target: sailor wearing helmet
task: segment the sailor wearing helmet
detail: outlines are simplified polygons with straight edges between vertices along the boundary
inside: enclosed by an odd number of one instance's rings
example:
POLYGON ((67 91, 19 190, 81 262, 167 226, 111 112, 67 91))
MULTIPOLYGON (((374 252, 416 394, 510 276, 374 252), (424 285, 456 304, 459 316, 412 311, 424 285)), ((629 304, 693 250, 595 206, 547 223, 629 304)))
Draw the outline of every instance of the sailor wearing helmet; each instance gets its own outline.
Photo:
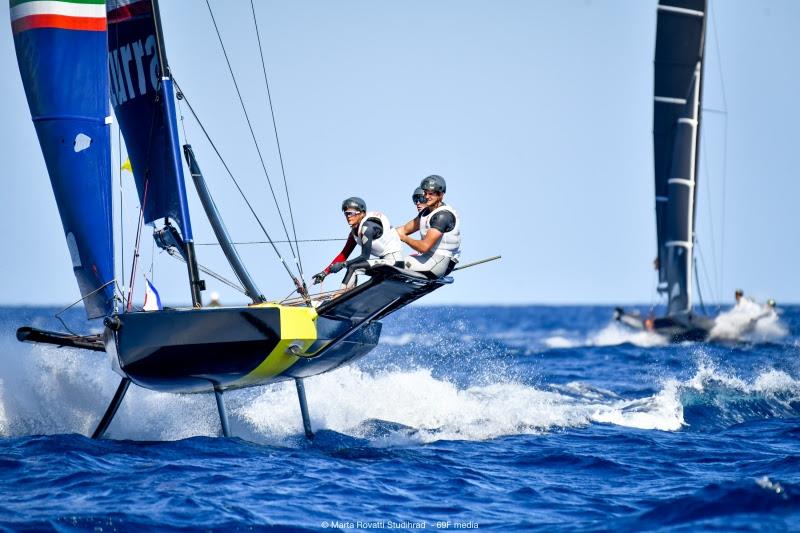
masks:
POLYGON ((350 286, 355 271, 359 269, 366 269, 380 264, 395 266, 402 266, 401 243, 397 232, 391 227, 388 217, 382 213, 375 211, 367 211, 366 204, 360 197, 349 197, 342 202, 342 210, 351 229, 343 249, 324 270, 313 276, 314 284, 321 283, 329 273, 335 273, 346 267, 347 273, 343 281, 344 286, 350 286), (361 244, 361 254, 353 259, 347 260, 357 244, 361 244))
POLYGON ((426 202, 424 207, 415 218, 397 229, 398 237, 420 255, 407 256, 404 268, 422 273, 431 278, 439 278, 450 273, 457 263, 460 255, 460 218, 455 209, 444 202, 444 195, 446 191, 446 182, 441 176, 432 175, 423 179, 420 184, 426 202), (409 236, 419 230, 422 239, 415 239, 409 236))

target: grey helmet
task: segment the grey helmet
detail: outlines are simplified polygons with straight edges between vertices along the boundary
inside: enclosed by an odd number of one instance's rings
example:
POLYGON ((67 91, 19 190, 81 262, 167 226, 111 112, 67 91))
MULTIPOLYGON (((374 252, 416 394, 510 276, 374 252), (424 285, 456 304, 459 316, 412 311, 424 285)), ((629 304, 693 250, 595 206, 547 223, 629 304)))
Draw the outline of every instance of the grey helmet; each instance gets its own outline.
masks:
POLYGON ((412 202, 416 203, 420 202, 424 202, 424 191, 421 187, 417 187, 412 194, 412 202))
POLYGON ((419 187, 426 191, 431 191, 439 193, 446 193, 446 183, 443 177, 436 175, 430 175, 422 180, 419 187))
POLYGON ((366 212, 366 204, 364 200, 358 197, 349 197, 342 202, 341 210, 345 211, 348 209, 354 209, 361 212, 366 212))

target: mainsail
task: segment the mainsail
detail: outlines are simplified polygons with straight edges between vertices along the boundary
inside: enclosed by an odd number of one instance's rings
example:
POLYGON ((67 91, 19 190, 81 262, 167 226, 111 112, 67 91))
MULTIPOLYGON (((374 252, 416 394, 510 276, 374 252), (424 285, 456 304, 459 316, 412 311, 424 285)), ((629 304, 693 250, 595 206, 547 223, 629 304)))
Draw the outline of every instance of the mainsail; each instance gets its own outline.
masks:
POLYGON ((114 270, 108 89, 106 16, 103 0, 87 0, 66 2, 10 0, 12 28, 19 67, 29 106, 46 164, 65 233, 74 271, 88 316, 92 318, 113 313, 114 270))
POLYGON ((668 293, 668 315, 672 316, 687 313, 691 310, 691 300, 696 184, 699 155, 699 134, 702 87, 701 87, 707 0, 660 0, 658 5, 655 61, 654 70, 654 120, 653 129, 659 284, 659 291, 668 293))

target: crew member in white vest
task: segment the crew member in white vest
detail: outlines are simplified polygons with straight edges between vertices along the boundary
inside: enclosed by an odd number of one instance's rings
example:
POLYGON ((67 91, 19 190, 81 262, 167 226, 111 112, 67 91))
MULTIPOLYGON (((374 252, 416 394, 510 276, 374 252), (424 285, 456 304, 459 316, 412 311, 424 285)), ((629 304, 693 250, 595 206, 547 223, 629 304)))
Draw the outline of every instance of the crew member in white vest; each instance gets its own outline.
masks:
POLYGON ((431 278, 438 278, 449 274, 457 264, 460 254, 460 218, 455 209, 444 202, 444 195, 446 191, 446 182, 441 176, 432 175, 423 179, 420 185, 426 200, 425 206, 414 219, 397 229, 400 239, 420 254, 408 256, 405 260, 405 268, 414 271, 422 273, 431 278), (409 236, 419 230, 422 239, 415 239, 409 236))
POLYGON ((401 253, 402 246, 397 231, 391 227, 388 217, 382 213, 375 211, 367 211, 365 202, 359 197, 350 197, 343 201, 342 210, 351 229, 345 246, 326 269, 313 276, 314 284, 321 283, 329 273, 335 273, 346 268, 347 273, 343 281, 345 287, 355 283, 353 276, 357 270, 365 270, 378 265, 403 266, 403 259, 401 253), (357 244, 361 244, 361 254, 353 259, 347 260, 357 244))

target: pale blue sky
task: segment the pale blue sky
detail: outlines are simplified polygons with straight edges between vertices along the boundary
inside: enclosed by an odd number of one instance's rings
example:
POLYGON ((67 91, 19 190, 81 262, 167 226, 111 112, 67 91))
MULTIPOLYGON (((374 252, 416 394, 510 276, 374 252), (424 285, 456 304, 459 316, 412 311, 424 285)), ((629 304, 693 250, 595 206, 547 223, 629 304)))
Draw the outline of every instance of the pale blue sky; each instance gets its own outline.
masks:
MULTIPOLYGON (((338 207, 344 196, 359 195, 400 225, 415 214, 409 195, 422 177, 435 172, 448 179, 447 200, 463 214, 463 261, 502 253, 503 260, 458 273, 455 284, 425 299, 427 303, 618 303, 655 302, 652 152, 652 89, 656 2, 643 0, 510 1, 476 0, 257 2, 257 11, 299 238, 345 237, 347 229, 338 207)), ((762 299, 800 303, 797 271, 800 184, 797 179, 800 113, 800 77, 797 66, 800 2, 790 0, 712 1, 713 23, 709 25, 704 107, 728 112, 704 115, 698 212, 698 236, 710 283, 702 273, 705 298, 729 301, 736 286, 762 299)), ((1 154, 4 168, 3 207, 0 216, 2 261, 1 304, 67 304, 79 298, 56 208, 18 74, 9 23, 0 25, 1 154)), ((173 71, 275 238, 282 233, 204 2, 162 0, 168 54, 173 71)), ((281 182, 248 1, 213 1, 213 6, 275 185, 281 182)), ((187 118, 186 131, 232 235, 238 240, 263 240, 259 231, 193 122, 187 118)), ((240 250, 265 295, 280 298, 290 291, 288 278, 267 246, 242 246, 240 250)), ((155 282, 166 304, 189 301, 183 265, 160 253, 154 262, 155 282)), ((326 265, 340 247, 339 242, 301 247, 306 278, 326 265)), ((129 273, 137 204, 131 179, 125 177, 125 271, 129 273)), ((192 189, 191 204, 196 242, 210 242, 212 236, 192 189)), ((199 261, 228 274, 218 250, 199 246, 199 261)), ((245 300, 206 277, 210 290, 218 290, 226 303, 245 300)), ((143 270, 151 269, 149 231, 143 245, 143 270)))

